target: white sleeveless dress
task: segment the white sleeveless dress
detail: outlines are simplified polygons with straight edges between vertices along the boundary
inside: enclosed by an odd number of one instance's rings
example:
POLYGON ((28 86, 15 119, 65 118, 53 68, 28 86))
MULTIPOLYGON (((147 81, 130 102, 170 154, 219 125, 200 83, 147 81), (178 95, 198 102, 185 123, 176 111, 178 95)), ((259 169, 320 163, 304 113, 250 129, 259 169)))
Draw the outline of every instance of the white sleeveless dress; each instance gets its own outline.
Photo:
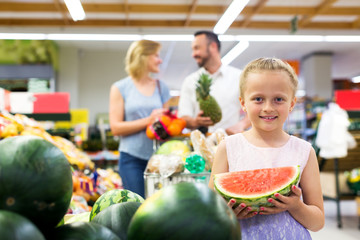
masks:
MULTIPOLYGON (((246 140, 242 133, 225 137, 228 162, 229 166, 229 172, 247 170, 288 166, 299 165, 302 172, 307 163, 311 148, 311 144, 297 137, 291 136, 286 144, 278 148, 271 148, 257 147, 246 140)), ((248 219, 240 220, 242 235, 242 240, 251 239, 277 239, 288 239, 292 240, 299 239, 311 239, 310 233, 286 211, 277 214, 267 215, 257 215, 248 219)))

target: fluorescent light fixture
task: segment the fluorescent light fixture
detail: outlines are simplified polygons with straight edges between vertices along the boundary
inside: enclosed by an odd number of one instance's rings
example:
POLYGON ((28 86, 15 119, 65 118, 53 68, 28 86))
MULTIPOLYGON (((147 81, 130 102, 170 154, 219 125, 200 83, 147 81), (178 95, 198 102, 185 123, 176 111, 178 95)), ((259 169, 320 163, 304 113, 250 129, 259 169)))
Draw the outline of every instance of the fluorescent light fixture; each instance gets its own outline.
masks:
POLYGON ((324 36, 318 35, 239 35, 235 38, 238 40, 246 39, 247 41, 254 42, 321 42, 325 41, 325 40, 324 36))
POLYGON ((67 7, 70 14, 74 21, 83 20, 85 19, 85 13, 81 3, 80 0, 64 0, 65 3, 67 7))
POLYGON ((240 13, 247 4, 248 4, 249 0, 233 0, 232 2, 219 20, 215 26, 213 30, 215 34, 221 34, 225 33, 230 26, 240 13))
POLYGON ((229 64, 244 51, 248 48, 249 44, 249 42, 245 40, 242 40, 233 48, 221 59, 222 63, 222 64, 227 65, 229 64))
POLYGON ((27 40, 42 40, 46 39, 46 34, 38 33, 0 33, 0 39, 10 39, 27 40))
POLYGON ((63 40, 82 41, 134 41, 142 39, 142 36, 137 34, 47 34, 47 39, 50 40, 63 40))
MULTIPOLYGON (((20 39, 46 40, 44 39, 53 40, 87 41, 134 41, 142 39, 147 39, 157 41, 193 41, 194 36, 190 34, 177 34, 173 35, 169 34, 156 34, 152 35, 130 34, 83 34, 61 33, 4 33, 0 32, 0 39, 20 39)), ((219 40, 223 42, 242 41, 244 40, 250 42, 337 42, 341 43, 342 42, 346 43, 351 42, 360 42, 360 36, 341 35, 337 36, 315 35, 219 35, 219 40)))
POLYGON ((162 34, 158 35, 144 35, 143 38, 148 40, 159 41, 191 41, 195 38, 194 37, 193 35, 175 35, 177 34, 171 35, 172 34, 165 35, 167 34, 161 35, 162 34))
POLYGON ((330 42, 360 42, 360 36, 353 36, 347 35, 349 36, 325 36, 325 41, 330 42))
POLYGON ((359 76, 353 77, 352 80, 353 83, 360 83, 360 74, 359 76))

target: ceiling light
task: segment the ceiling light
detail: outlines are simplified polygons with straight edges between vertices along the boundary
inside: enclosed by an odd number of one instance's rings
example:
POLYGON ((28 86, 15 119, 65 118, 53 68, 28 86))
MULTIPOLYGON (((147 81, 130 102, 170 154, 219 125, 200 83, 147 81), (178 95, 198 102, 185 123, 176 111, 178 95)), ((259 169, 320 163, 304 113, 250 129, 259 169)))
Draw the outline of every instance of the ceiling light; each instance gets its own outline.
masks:
POLYGON ((360 83, 360 74, 359 76, 353 77, 352 80, 353 83, 360 83))
POLYGON ((0 39, 11 39, 24 40, 42 40, 46 39, 46 34, 38 33, 0 33, 0 39))
POLYGON ((349 36, 325 36, 325 41, 330 42, 360 42, 360 36, 351 36, 347 35, 349 36))
POLYGON ((222 64, 227 65, 229 64, 244 51, 248 48, 249 44, 249 42, 244 40, 242 41, 241 41, 233 48, 221 59, 222 63, 222 64))
POLYGON ((221 34, 225 33, 230 26, 250 0, 233 0, 232 2, 219 20, 215 26, 213 30, 215 34, 221 34))
POLYGON ((141 35, 135 34, 47 34, 47 39, 50 40, 64 40, 83 41, 134 41, 142 39, 141 35))
MULTIPOLYGON (((62 40, 85 41, 136 41, 142 39, 147 39, 155 41, 192 41, 194 37, 192 34, 177 34, 173 35, 169 34, 168 35, 162 34, 147 35, 135 34, 83 34, 61 33, 8 33, 0 32, 0 39, 13 39, 44 40, 62 40)), ((342 35, 337 36, 315 35, 219 35, 219 40, 229 42, 243 41, 244 40, 250 42, 337 42, 339 43, 360 42, 360 36, 342 35)))
POLYGON ((80 0, 64 0, 65 3, 67 7, 70 14, 74 21, 83 20, 85 19, 85 13, 81 3, 80 0))
POLYGON ((246 39, 247 41, 254 42, 321 42, 325 40, 324 36, 318 35, 239 35, 238 34, 237 39, 238 40, 246 39))
POLYGON ((159 41, 192 41, 194 38, 194 36, 189 34, 188 35, 184 35, 168 34, 169 35, 163 34, 165 35, 159 34, 161 35, 144 35, 143 38, 148 40, 159 41))

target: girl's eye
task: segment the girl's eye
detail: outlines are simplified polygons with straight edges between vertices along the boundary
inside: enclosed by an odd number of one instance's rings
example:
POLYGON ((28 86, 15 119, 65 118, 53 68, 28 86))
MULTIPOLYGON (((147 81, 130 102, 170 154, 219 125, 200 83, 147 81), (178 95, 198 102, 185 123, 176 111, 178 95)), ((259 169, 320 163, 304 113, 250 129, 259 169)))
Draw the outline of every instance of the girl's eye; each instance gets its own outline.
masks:
POLYGON ((261 102, 262 100, 262 98, 261 97, 257 97, 253 99, 257 102, 261 102))
POLYGON ((280 97, 276 97, 278 98, 275 98, 275 102, 282 102, 283 100, 284 99, 280 97))

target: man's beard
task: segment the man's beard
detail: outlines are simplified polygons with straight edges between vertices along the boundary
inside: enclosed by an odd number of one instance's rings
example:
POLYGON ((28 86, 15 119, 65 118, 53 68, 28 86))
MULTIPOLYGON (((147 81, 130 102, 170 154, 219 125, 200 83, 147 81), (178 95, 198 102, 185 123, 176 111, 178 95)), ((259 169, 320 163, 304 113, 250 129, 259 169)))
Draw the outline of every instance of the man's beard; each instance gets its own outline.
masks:
POLYGON ((198 61, 198 65, 200 68, 205 66, 208 61, 210 60, 211 56, 209 51, 208 49, 207 54, 205 57, 198 57, 202 60, 199 62, 198 61))

